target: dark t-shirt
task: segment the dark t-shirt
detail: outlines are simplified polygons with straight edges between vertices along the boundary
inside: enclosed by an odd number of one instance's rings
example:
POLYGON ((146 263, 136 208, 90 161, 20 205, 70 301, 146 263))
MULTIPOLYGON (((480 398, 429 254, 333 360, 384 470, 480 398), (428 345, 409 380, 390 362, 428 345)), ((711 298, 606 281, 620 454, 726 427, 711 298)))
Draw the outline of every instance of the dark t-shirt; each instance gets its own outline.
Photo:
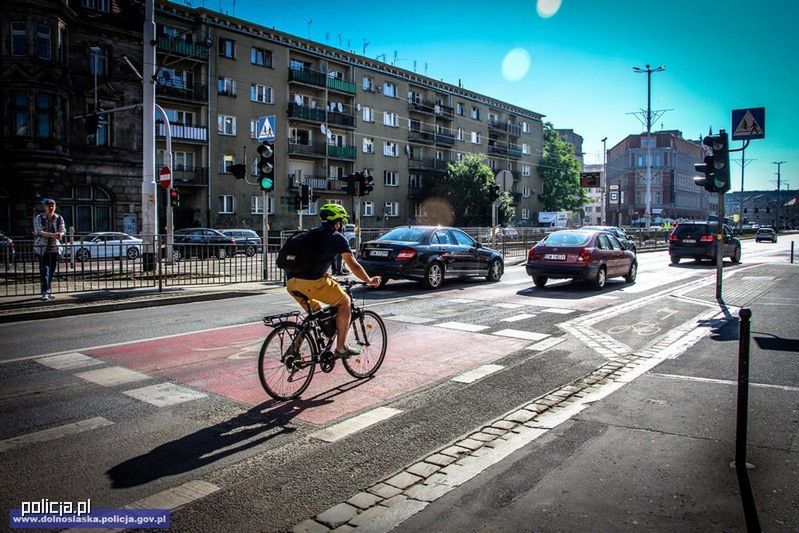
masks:
POLYGON ((298 273, 291 276, 302 279, 308 279, 312 280, 321 278, 330 268, 335 255, 343 253, 352 253, 346 238, 327 224, 322 225, 310 231, 319 233, 316 237, 318 244, 315 250, 315 257, 313 263, 317 266, 310 270, 298 273))

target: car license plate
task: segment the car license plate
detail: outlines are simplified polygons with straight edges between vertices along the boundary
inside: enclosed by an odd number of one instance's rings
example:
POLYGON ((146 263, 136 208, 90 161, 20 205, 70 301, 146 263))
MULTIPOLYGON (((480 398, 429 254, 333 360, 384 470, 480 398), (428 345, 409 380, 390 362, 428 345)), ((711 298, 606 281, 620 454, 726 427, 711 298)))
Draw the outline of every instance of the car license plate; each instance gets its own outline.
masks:
POLYGON ((696 240, 694 239, 683 239, 682 241, 683 243, 692 244, 696 243, 696 240))
POLYGON ((565 260, 566 258, 566 254, 545 254, 543 259, 550 260, 565 260))
POLYGON ((390 251, 386 250, 371 250, 370 252, 370 256, 383 257, 387 257, 390 251))

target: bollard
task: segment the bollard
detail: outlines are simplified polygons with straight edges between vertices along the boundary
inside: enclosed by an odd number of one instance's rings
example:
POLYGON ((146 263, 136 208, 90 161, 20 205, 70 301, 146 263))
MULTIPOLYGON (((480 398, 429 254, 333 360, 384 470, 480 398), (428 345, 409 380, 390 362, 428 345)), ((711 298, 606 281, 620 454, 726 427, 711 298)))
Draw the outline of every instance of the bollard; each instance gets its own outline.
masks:
POLYGON ((737 400, 736 435, 735 462, 737 468, 745 467, 746 461, 746 452, 748 405, 749 360, 750 344, 751 310, 747 308, 741 308, 739 314, 740 319, 739 332, 738 382, 737 400))
POLYGON ((790 263, 793 264, 794 262, 794 248, 795 242, 793 241, 791 242, 791 246, 790 263))

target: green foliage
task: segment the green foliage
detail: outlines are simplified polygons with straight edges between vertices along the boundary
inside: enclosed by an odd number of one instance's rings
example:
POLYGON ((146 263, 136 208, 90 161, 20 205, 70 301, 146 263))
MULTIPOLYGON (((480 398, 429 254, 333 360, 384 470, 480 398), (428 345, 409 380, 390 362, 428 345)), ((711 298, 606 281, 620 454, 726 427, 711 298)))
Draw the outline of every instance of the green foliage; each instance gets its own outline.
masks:
MULTIPOLYGON (((491 225, 491 204, 489 200, 489 186, 495 182, 493 172, 487 164, 487 156, 480 154, 470 154, 460 161, 449 164, 445 175, 438 180, 431 191, 433 195, 447 200, 451 205, 455 218, 454 225, 462 227, 466 226, 491 225)), ((499 223, 511 220, 515 214, 515 210, 511 205, 511 196, 504 191, 500 197, 502 204, 499 208, 499 223)))
POLYGON ((553 128, 551 123, 545 123, 544 128, 544 150, 539 169, 543 184, 543 192, 540 196, 544 211, 577 211, 587 202, 588 198, 587 192, 580 185, 580 164, 574 153, 574 147, 564 141, 561 137, 553 128))

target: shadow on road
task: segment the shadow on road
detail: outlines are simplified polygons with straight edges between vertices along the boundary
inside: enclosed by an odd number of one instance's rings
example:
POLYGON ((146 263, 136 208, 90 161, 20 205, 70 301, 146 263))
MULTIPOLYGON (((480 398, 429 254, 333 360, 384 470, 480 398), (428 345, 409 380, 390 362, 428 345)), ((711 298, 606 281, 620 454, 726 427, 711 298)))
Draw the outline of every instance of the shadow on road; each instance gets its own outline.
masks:
POLYGON ((556 280, 551 284, 548 283, 544 288, 532 287, 519 290, 515 293, 520 296, 570 300, 589 298, 605 294, 612 293, 630 286, 630 284, 620 279, 611 279, 606 282, 605 287, 600 290, 594 289, 588 281, 569 280, 565 281, 556 280))
POLYGON ((754 337, 754 339, 760 349, 765 350, 799 352, 799 339, 784 338, 764 333, 759 333, 759 335, 769 335, 769 337, 758 336, 760 337, 754 337))

